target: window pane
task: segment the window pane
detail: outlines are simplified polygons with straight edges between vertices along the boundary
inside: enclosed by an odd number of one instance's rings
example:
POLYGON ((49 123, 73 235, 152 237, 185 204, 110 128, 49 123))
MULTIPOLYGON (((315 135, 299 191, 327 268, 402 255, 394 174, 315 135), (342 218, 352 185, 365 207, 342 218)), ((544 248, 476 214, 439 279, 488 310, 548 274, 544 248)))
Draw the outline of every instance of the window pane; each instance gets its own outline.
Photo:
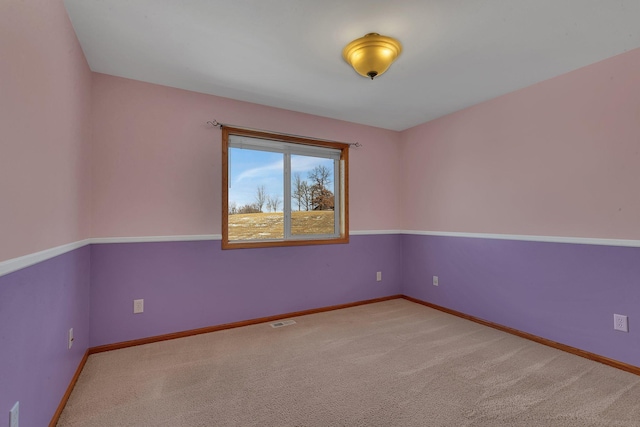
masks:
POLYGON ((334 194, 335 172, 334 161, 330 159, 298 155, 291 155, 291 236, 308 235, 335 235, 335 211, 334 194))
POLYGON ((318 140, 290 135, 283 135, 226 126, 222 128, 223 172, 223 204, 226 208, 223 213, 222 248, 226 249, 314 244, 348 243, 348 192, 347 188, 348 164, 348 144, 318 140))
POLYGON ((283 154, 249 149, 229 148, 228 231, 228 237, 229 241, 246 240, 268 240, 284 238, 283 187, 284 179, 283 154))

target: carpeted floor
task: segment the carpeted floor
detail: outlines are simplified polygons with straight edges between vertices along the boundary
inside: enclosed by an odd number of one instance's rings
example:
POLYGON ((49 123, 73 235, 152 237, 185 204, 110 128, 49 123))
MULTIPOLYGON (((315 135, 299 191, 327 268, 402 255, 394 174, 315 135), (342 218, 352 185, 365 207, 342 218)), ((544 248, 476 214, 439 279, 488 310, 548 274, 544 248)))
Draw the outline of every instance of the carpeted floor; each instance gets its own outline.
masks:
POLYGON ((490 426, 640 426, 640 377, 551 348, 401 299, 295 318, 296 324, 276 329, 262 324, 92 355, 90 356, 57 426, 191 426, 490 426))

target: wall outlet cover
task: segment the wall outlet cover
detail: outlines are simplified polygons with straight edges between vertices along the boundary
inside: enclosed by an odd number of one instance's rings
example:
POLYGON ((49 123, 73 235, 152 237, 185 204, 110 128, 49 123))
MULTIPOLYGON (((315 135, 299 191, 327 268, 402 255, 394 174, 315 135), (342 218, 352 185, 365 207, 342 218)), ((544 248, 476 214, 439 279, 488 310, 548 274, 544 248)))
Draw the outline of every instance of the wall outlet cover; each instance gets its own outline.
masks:
POLYGON ((376 279, 377 281, 381 281, 382 279, 382 274, 381 272, 377 272, 376 275, 376 279))
POLYGON ((144 299, 138 299, 134 300, 134 314, 143 313, 144 311, 144 299))
POLYGON ((614 314, 614 329, 620 331, 624 332, 628 332, 628 318, 626 315, 614 314))
POLYGON ((14 404, 14 405, 10 411, 10 427, 19 427, 19 401, 14 404))
POLYGON ((433 286, 439 286, 439 281, 438 276, 433 276, 433 286))

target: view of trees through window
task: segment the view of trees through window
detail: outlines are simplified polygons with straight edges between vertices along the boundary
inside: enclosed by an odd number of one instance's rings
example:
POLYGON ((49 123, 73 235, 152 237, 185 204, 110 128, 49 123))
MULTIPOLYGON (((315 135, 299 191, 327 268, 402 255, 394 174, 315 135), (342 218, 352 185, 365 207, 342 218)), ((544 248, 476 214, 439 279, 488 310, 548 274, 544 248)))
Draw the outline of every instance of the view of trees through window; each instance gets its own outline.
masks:
MULTIPOLYGON (((228 235, 230 240, 282 239, 284 235, 285 208, 284 191, 284 154, 248 149, 230 148, 230 165, 228 201, 228 235)), ((335 169, 333 160, 309 156, 291 155, 291 184, 290 189, 291 235, 333 235, 335 231, 335 187, 335 169)))
POLYGON ((293 235, 316 234, 333 234, 335 227, 333 212, 335 208, 333 186, 334 177, 333 168, 319 163, 305 177, 299 172, 293 173, 291 190, 292 200, 291 231, 293 235))
POLYGON ((222 244, 223 249, 314 244, 348 243, 348 144, 247 129, 223 127, 223 158, 222 179, 223 183, 222 244))

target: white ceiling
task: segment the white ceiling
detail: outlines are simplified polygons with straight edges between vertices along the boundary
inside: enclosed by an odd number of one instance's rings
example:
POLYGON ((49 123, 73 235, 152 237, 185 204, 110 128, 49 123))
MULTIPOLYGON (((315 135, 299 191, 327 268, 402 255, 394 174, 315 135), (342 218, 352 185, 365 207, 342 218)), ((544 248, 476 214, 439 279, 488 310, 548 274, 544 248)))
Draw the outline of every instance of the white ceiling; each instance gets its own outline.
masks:
POLYGON ((472 105, 601 60, 640 46, 640 0, 236 0, 65 0, 66 7, 91 69, 98 72, 395 130, 402 130, 472 105), (371 31, 398 38, 403 45, 403 53, 387 73, 372 81, 358 75, 342 60, 341 51, 347 43, 371 31))

